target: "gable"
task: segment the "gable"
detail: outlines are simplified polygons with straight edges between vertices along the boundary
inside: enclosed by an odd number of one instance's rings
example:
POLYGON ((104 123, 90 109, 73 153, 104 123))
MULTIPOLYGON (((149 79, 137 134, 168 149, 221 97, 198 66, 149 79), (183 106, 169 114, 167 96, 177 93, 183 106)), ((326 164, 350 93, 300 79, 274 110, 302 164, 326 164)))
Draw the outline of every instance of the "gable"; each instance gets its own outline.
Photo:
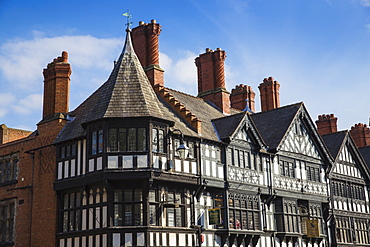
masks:
POLYGON ((254 141, 252 140, 256 139, 251 137, 251 133, 248 133, 247 126, 246 124, 238 130, 234 135, 234 140, 250 142, 248 143, 254 143, 254 141))
POLYGON ((281 145, 281 149, 280 150, 289 152, 293 153, 297 153, 301 154, 315 158, 321 158, 320 153, 315 144, 306 127, 299 118, 292 125, 287 134, 286 137, 281 145))
POLYGON ((333 172, 341 174, 347 176, 351 176, 359 178, 364 178, 364 177, 361 172, 355 159, 351 153, 347 145, 344 145, 339 154, 333 172))

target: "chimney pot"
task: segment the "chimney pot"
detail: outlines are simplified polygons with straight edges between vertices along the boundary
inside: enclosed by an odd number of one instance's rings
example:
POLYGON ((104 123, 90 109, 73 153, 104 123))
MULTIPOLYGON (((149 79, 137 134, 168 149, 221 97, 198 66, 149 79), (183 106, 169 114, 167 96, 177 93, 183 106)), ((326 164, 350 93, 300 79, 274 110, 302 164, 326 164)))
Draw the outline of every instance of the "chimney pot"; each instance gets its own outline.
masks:
POLYGON ((195 63, 197 67, 198 75, 198 96, 213 103, 224 113, 229 114, 230 112, 230 93, 226 89, 225 85, 224 62, 226 58, 226 52, 221 50, 214 51, 209 48, 206 48, 206 52, 200 55, 195 59, 195 63))
POLYGON ((265 111, 273 109, 280 107, 280 95, 279 93, 280 85, 277 80, 276 82, 273 77, 263 78, 263 84, 262 82, 259 86, 261 102, 261 111, 265 111))
POLYGON ((68 62, 68 52, 64 51, 62 53, 62 62, 66 62, 64 63, 68 62))
POLYGON ((351 127, 350 133, 355 143, 358 148, 365 147, 370 145, 370 130, 367 125, 362 123, 358 123, 351 127))
POLYGON ((143 22, 139 22, 139 26, 132 29, 131 38, 132 36, 132 41, 135 52, 139 59, 153 88, 158 85, 164 86, 164 82, 163 71, 160 67, 159 56, 159 42, 158 38, 160 34, 161 30, 161 26, 153 20, 148 25, 143 22))
POLYGON ((43 119, 53 114, 58 113, 68 113, 69 98, 70 76, 72 71, 69 63, 68 65, 68 54, 66 51, 62 51, 62 56, 52 60, 54 61, 48 64, 47 68, 43 70, 44 80, 44 89, 43 112, 43 119))
POLYGON ((323 115, 319 115, 318 118, 315 123, 316 123, 317 129, 320 135, 323 135, 337 132, 337 118, 333 115, 335 114, 326 114, 328 115, 321 114, 323 115))

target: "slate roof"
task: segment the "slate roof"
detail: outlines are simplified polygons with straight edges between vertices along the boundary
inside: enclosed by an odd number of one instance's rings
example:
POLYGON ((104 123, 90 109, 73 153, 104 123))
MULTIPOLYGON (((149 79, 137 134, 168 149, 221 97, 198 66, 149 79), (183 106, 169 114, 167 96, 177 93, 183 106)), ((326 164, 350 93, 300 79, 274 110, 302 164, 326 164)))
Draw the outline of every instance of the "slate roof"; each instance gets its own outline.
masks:
POLYGON ((201 98, 192 96, 172 89, 168 89, 171 94, 178 100, 198 118, 202 121, 202 125, 201 136, 204 138, 212 140, 219 141, 219 139, 215 131, 211 121, 213 119, 222 117, 226 116, 224 114, 201 98))
POLYGON ((346 136, 348 135, 348 131, 346 130, 344 131, 342 131, 328 134, 324 135, 321 136, 329 151, 333 158, 334 157, 336 159, 342 145, 344 141, 346 136))
POLYGON ((363 147, 359 148, 359 150, 366 163, 369 168, 370 168, 370 146, 365 146, 367 147, 363 147))
POLYGON ((240 123, 247 113, 246 112, 242 112, 242 113, 232 115, 212 120, 213 123, 217 131, 218 135, 221 140, 226 140, 234 133, 236 129, 240 124, 240 123))
POLYGON ((251 117, 254 122, 257 129, 262 137, 263 140, 269 148, 271 150, 276 150, 286 133, 288 129, 300 108, 303 106, 303 102, 298 103, 282 107, 258 113, 252 114, 251 117))

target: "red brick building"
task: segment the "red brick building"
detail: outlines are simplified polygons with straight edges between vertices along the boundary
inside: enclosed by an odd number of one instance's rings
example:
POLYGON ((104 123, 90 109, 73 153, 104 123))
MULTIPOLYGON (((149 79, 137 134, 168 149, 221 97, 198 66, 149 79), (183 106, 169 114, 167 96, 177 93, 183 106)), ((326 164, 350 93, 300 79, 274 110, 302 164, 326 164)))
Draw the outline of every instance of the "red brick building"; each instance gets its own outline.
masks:
POLYGON ((68 63, 68 54, 64 51, 62 56, 53 60, 44 71, 44 106, 42 119, 37 125, 37 129, 33 132, 9 128, 5 124, 1 125, 0 134, 0 225, 0 246, 55 246, 56 218, 57 205, 56 195, 53 186, 55 179, 56 150, 53 144, 56 137, 66 123, 66 114, 68 110, 69 78, 71 71, 71 67, 68 63))

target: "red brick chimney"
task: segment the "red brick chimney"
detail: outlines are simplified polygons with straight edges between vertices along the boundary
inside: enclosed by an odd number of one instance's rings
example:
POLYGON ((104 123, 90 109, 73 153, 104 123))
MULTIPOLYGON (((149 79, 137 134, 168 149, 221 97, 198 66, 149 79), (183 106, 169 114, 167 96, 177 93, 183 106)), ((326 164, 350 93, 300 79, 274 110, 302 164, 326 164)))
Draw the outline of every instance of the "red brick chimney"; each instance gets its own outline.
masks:
POLYGON ((277 80, 276 82, 273 77, 268 77, 270 78, 265 78, 261 84, 259 86, 261 102, 261 111, 265 111, 273 109, 280 107, 280 97, 279 93, 280 85, 277 80))
POLYGON ((233 88, 230 97, 231 107, 242 111, 246 109, 247 104, 248 104, 248 108, 253 112, 255 112, 255 94, 251 86, 240 84, 241 85, 237 85, 234 89, 233 88))
POLYGON ((323 114, 318 116, 318 120, 315 121, 317 128, 318 131, 320 135, 323 135, 337 132, 337 117, 334 116, 334 114, 326 115, 323 114))
POLYGON ((161 26, 155 20, 151 20, 151 23, 139 22, 139 26, 132 29, 132 40, 135 52, 139 59, 147 75, 150 82, 153 87, 156 85, 164 86, 164 75, 163 77, 164 70, 160 67, 159 62, 159 53, 158 38, 160 34, 161 30, 161 26))
POLYGON ((72 72, 70 64, 68 62, 68 53, 64 50, 61 57, 57 57, 54 61, 48 64, 47 68, 43 70, 44 80, 44 89, 43 112, 43 119, 52 116, 57 113, 68 113, 69 107, 70 76, 72 72))
POLYGON ((350 132, 351 135, 358 148, 365 147, 370 145, 370 131, 369 127, 365 124, 359 123, 360 124, 355 124, 355 126, 352 126, 350 132))
POLYGON ((230 114, 230 93, 226 90, 225 83, 224 66, 224 62, 226 58, 226 52, 219 48, 215 51, 211 50, 207 48, 205 53, 200 55, 195 59, 195 63, 197 67, 198 73, 198 96, 215 104, 223 113, 230 114))

